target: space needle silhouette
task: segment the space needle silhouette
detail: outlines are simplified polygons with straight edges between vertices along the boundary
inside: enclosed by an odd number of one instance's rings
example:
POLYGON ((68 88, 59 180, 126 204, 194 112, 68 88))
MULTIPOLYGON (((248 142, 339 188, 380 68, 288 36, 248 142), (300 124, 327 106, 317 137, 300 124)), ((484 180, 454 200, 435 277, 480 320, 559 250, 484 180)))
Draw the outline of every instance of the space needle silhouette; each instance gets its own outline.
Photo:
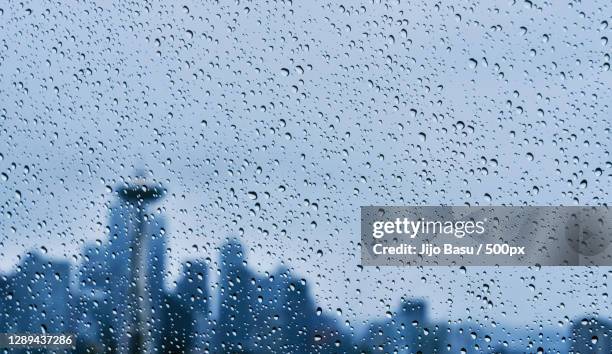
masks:
POLYGON ((127 344, 128 353, 151 353, 154 345, 152 337, 150 293, 151 289, 148 266, 146 256, 149 249, 150 237, 146 234, 145 227, 147 220, 146 212, 148 205, 164 197, 166 190, 159 184, 153 184, 146 181, 143 172, 137 171, 136 176, 131 183, 122 184, 117 191, 119 196, 128 206, 136 211, 134 223, 133 233, 130 238, 134 241, 129 251, 130 268, 129 273, 129 294, 130 302, 136 305, 131 317, 131 322, 128 326, 131 335, 127 344))

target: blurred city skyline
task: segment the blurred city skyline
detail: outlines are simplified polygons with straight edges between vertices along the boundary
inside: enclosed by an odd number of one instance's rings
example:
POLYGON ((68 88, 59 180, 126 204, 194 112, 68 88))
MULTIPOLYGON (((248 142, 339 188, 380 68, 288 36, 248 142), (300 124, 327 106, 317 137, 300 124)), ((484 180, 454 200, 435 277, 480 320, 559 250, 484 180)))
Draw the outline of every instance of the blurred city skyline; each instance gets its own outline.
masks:
MULTIPOLYGON (((393 306, 404 294, 413 293, 416 298, 423 298, 443 306, 453 305, 455 301, 461 303, 462 298, 449 293, 444 299, 427 284, 422 274, 439 273, 444 276, 464 277, 465 282, 469 282, 471 271, 482 272, 483 279, 488 274, 487 267, 396 267, 397 272, 414 277, 413 283, 419 284, 418 288, 404 287, 396 282, 398 291, 391 297, 375 306, 362 304, 358 307, 353 307, 350 303, 356 301, 363 302, 362 291, 352 295, 352 301, 337 297, 334 301, 319 292, 318 286, 320 278, 313 281, 307 262, 321 260, 321 255, 313 248, 303 248, 295 254, 302 254, 306 249, 310 257, 292 258, 289 246, 281 252, 281 248, 269 243, 267 247, 262 247, 261 239, 251 239, 247 233, 237 237, 240 232, 215 233, 209 225, 208 229, 215 235, 212 240, 206 239, 202 243, 200 238, 207 236, 202 232, 196 232, 184 222, 191 235, 198 235, 195 243, 178 250, 178 257, 172 244, 177 241, 177 235, 173 234, 174 218, 168 218, 167 209, 168 199, 173 199, 180 205, 181 196, 166 179, 163 185, 168 191, 164 200, 155 204, 153 210, 159 217, 167 233, 167 268, 162 279, 167 289, 172 290, 180 276, 184 262, 203 258, 211 268, 210 281, 216 281, 220 264, 217 256, 227 239, 237 239, 244 243, 251 257, 247 259, 251 267, 264 274, 273 273, 280 269, 288 269, 300 274, 313 283, 313 296, 331 313, 336 308, 344 308, 353 322, 358 324, 393 306), (269 253, 270 246, 277 252, 269 253)), ((102 218, 95 223, 101 235, 80 238, 79 242, 72 244, 62 244, 64 250, 69 249, 70 253, 58 252, 49 245, 35 245, 19 254, 13 254, 15 263, 7 267, 0 267, 0 271, 7 273, 13 271, 31 250, 35 250, 54 260, 69 260, 72 268, 77 269, 83 264, 82 251, 91 244, 101 244, 108 235, 107 223, 109 212, 96 212, 96 218, 102 218)), ((154 181, 159 181, 150 170, 134 167, 126 177, 108 184, 99 197, 107 200, 102 205, 103 210, 112 206, 119 187, 136 179, 142 174, 154 181)), ((554 279, 559 277, 559 273, 571 272, 571 269, 590 269, 594 272, 604 275, 610 273, 609 267, 590 268, 586 267, 524 267, 538 273, 549 274, 554 279)), ((348 254, 357 265, 352 271, 365 272, 369 271, 384 282, 388 275, 384 274, 392 268, 360 267, 358 239, 352 245, 356 249, 348 254)), ((488 317, 489 310, 495 310, 489 306, 482 306, 482 296, 476 296, 476 302, 466 306, 465 310, 477 321, 493 321, 495 317, 488 317), (475 306, 485 313, 479 318, 467 306, 475 306)), ((560 299, 559 305, 565 308, 564 317, 599 314, 596 310, 586 310, 576 306, 580 303, 568 303, 560 299)), ((516 319, 504 311, 504 317, 508 324, 520 326, 525 316, 533 316, 534 312, 522 313, 516 308, 516 319)), ((516 300, 529 301, 536 287, 534 283, 525 284, 526 278, 520 278, 523 287, 531 293, 524 292, 525 300, 518 298, 519 294, 514 294, 516 300)), ((443 319, 448 310, 437 306, 431 310, 434 319, 443 319)), ((512 273, 514 268, 501 267, 493 270, 494 274, 512 273)), ((555 323, 552 320, 535 318, 534 322, 555 323)), ((541 281, 550 282, 545 275, 541 281)), ((335 255, 328 250, 330 257, 335 255)), ((537 278, 531 277, 532 283, 537 278)))
POLYGON ((435 320, 430 317, 431 302, 404 294, 400 302, 378 316, 361 322, 350 321, 340 308, 332 311, 322 309, 313 296, 310 282, 287 268, 280 268, 272 273, 260 273, 246 262, 247 253, 238 239, 227 239, 217 253, 221 256, 218 281, 211 281, 209 275, 215 271, 207 260, 194 259, 184 262, 174 290, 163 284, 166 271, 166 224, 163 214, 155 212, 152 200, 167 194, 163 188, 138 180, 137 184, 121 186, 116 191, 118 198, 112 205, 108 222, 109 237, 82 249, 83 263, 76 269, 66 261, 53 261, 36 250, 27 253, 16 270, 0 277, 0 333, 76 333, 75 353, 193 353, 202 351, 236 353, 336 353, 365 353, 397 351, 403 353, 483 352, 508 354, 523 352, 579 352, 608 353, 612 348, 612 323, 599 317, 580 316, 566 323, 539 325, 528 323, 516 328, 497 320, 493 326, 484 326, 472 321, 435 320), (140 253, 145 257, 141 261, 133 256, 140 253))

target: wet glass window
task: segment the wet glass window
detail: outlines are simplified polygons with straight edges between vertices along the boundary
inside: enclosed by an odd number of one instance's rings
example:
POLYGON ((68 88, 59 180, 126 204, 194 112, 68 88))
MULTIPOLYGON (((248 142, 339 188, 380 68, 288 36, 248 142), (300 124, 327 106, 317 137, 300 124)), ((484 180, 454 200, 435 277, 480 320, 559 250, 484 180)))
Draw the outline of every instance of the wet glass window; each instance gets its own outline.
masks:
POLYGON ((425 205, 608 206, 612 189, 611 125, 612 77, 610 70, 612 3, 605 1, 291 1, 73 1, 69 3, 29 0, 0 2, 0 335, 75 335, 72 344, 2 344, 1 353, 121 353, 612 353, 611 267, 554 267, 368 266, 361 263, 360 207, 376 205, 425 205))

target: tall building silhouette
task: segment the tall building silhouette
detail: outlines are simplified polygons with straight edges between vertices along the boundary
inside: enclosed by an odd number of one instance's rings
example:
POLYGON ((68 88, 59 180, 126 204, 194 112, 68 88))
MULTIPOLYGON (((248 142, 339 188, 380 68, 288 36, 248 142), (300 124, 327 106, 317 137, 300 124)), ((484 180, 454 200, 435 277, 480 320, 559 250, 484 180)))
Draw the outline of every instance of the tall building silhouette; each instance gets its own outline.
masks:
POLYGON ((427 304, 423 299, 403 298, 402 297, 399 308, 389 319, 372 322, 364 336, 359 342, 358 346, 362 352, 378 352, 417 353, 438 353, 447 352, 447 342, 448 330, 447 326, 430 322, 427 315, 427 304))
POLYGON ((9 304, 12 297, 11 291, 13 286, 9 279, 6 275, 0 274, 0 333, 8 333, 8 324, 10 317, 9 304))
MULTIPOLYGON (((212 336, 212 331, 210 299, 208 288, 208 268, 206 263, 196 260, 191 260, 184 263, 180 278, 177 283, 175 291, 172 295, 175 303, 182 310, 189 314, 188 318, 168 318, 164 326, 167 329, 176 328, 175 332, 185 338, 180 342, 184 342, 186 347, 184 353, 200 353, 210 349, 212 336)), ((167 331, 167 337, 177 337, 170 332, 172 331, 167 331)))
POLYGON ((254 286, 252 281, 254 277, 247 267, 243 247, 237 240, 232 239, 221 247, 221 258, 219 286, 219 311, 214 352, 247 353, 252 339, 251 332, 254 328, 254 314, 252 305, 254 286))
MULTIPOLYGON (((2 323, 2 333, 68 333, 72 331, 72 322, 69 315, 70 299, 70 289, 69 284, 70 270, 69 263, 64 261, 53 261, 36 252, 31 252, 26 255, 13 274, 3 277, 4 286, 0 290, 3 294, 2 323)), ((17 350, 18 353, 26 350, 17 350)))
POLYGON ((324 343, 316 343, 314 338, 318 329, 320 333, 327 332, 321 326, 317 326, 317 319, 321 324, 327 321, 321 316, 317 316, 316 306, 310 294, 306 280, 297 278, 287 267, 281 267, 273 273, 266 276, 256 277, 256 289, 253 297, 254 319, 257 324, 251 336, 255 339, 250 344, 257 352, 302 353, 312 352, 319 345, 324 343))
MULTIPOLYGON (((127 269, 128 296, 131 306, 137 305, 136 309, 129 311, 128 325, 130 334, 127 345, 128 353, 151 353, 154 346, 154 340, 152 336, 153 329, 151 325, 153 320, 152 316, 154 305, 153 285, 157 285, 157 289, 163 289, 163 284, 156 284, 152 278, 153 272, 159 272, 152 269, 152 261, 155 262, 155 256, 150 258, 152 247, 151 239, 157 236, 148 234, 149 227, 154 224, 155 214, 147 214, 147 206, 152 202, 159 199, 164 195, 164 191, 160 186, 148 184, 142 179, 137 179, 134 183, 125 185, 119 188, 118 194, 122 201, 122 206, 129 217, 124 219, 127 239, 129 265, 127 269)), ((111 247, 111 251, 118 251, 111 247)), ((161 274, 164 270, 162 265, 161 274)))
POLYGON ((157 346, 161 325, 154 325, 161 322, 164 296, 165 252, 165 219, 160 215, 149 212, 148 207, 151 203, 162 198, 165 192, 160 186, 149 184, 141 178, 137 178, 133 181, 124 183, 117 188, 118 201, 113 202, 110 212, 107 243, 98 241, 96 245, 86 248, 84 256, 85 260, 80 272, 81 291, 87 296, 100 299, 100 305, 93 315, 99 320, 100 325, 99 332, 106 347, 116 348, 116 353, 150 353, 157 346), (114 335, 103 335, 112 330, 114 335))
POLYGON ((571 329, 570 350, 571 353, 582 354, 586 353, 595 354, 612 353, 612 323, 603 319, 593 318, 585 318, 573 322, 571 329))

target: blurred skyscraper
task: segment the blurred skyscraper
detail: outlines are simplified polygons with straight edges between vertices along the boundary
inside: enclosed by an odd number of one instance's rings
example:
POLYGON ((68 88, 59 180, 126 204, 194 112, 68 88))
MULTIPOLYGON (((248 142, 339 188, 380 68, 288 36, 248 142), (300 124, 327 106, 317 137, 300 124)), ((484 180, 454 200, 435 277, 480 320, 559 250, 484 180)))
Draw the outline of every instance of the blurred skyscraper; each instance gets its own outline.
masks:
MULTIPOLYGON (((0 277, 0 292, 2 296, 0 311, 0 333, 73 333, 73 323, 69 315, 70 307, 70 291, 69 284, 70 268, 68 262, 50 260, 36 252, 26 253, 26 255, 13 274, 0 277)), ((26 349, 19 349, 12 352, 26 352, 26 349)))
POLYGON ((573 322, 571 329, 571 339, 570 352, 577 354, 608 354, 612 353, 612 323, 598 318, 586 318, 573 322))
POLYGON ((399 308, 395 313, 389 313, 390 319, 372 322, 364 335, 358 343, 360 350, 366 353, 379 352, 412 353, 438 353, 447 352, 448 339, 447 326, 430 322, 427 316, 427 305, 425 301, 420 299, 402 298, 399 308))
POLYGON ((254 277, 248 269, 246 263, 243 247, 237 240, 231 239, 221 249, 221 254, 219 288, 219 313, 217 324, 215 346, 213 351, 220 352, 247 353, 252 339, 251 333, 254 329, 254 313, 252 305, 252 295, 254 291, 254 277))
POLYGON ((186 350, 193 353, 199 353, 210 349, 211 345, 213 325, 211 321, 212 315, 210 307, 210 298, 208 290, 208 268, 205 263, 197 260, 185 262, 174 293, 175 304, 190 314, 188 319, 176 318, 165 321, 166 327, 170 327, 167 322, 173 322, 169 324, 174 326, 174 321, 182 322, 182 327, 177 323, 175 327, 180 327, 179 331, 187 331, 186 333, 180 332, 179 334, 185 336, 186 350))
POLYGON ((112 328, 116 334, 108 339, 104 338, 107 346, 118 348, 117 353, 150 352, 157 344, 162 316, 161 312, 164 295, 165 253, 165 222, 162 216, 148 211, 148 203, 162 197, 163 191, 157 186, 147 185, 141 179, 132 184, 126 183, 118 188, 118 199, 111 208, 108 229, 109 238, 107 243, 99 242, 85 250, 85 259, 80 274, 83 293, 95 297, 100 297, 102 305, 95 314, 102 326, 99 333, 104 333, 112 328))
POLYGON ((305 280, 297 279, 287 268, 283 267, 272 274, 255 278, 256 288, 252 301, 254 309, 254 316, 256 324, 253 335, 255 339, 252 344, 258 353, 275 352, 300 353, 307 353, 313 351, 316 310, 314 302, 310 297, 305 280))

